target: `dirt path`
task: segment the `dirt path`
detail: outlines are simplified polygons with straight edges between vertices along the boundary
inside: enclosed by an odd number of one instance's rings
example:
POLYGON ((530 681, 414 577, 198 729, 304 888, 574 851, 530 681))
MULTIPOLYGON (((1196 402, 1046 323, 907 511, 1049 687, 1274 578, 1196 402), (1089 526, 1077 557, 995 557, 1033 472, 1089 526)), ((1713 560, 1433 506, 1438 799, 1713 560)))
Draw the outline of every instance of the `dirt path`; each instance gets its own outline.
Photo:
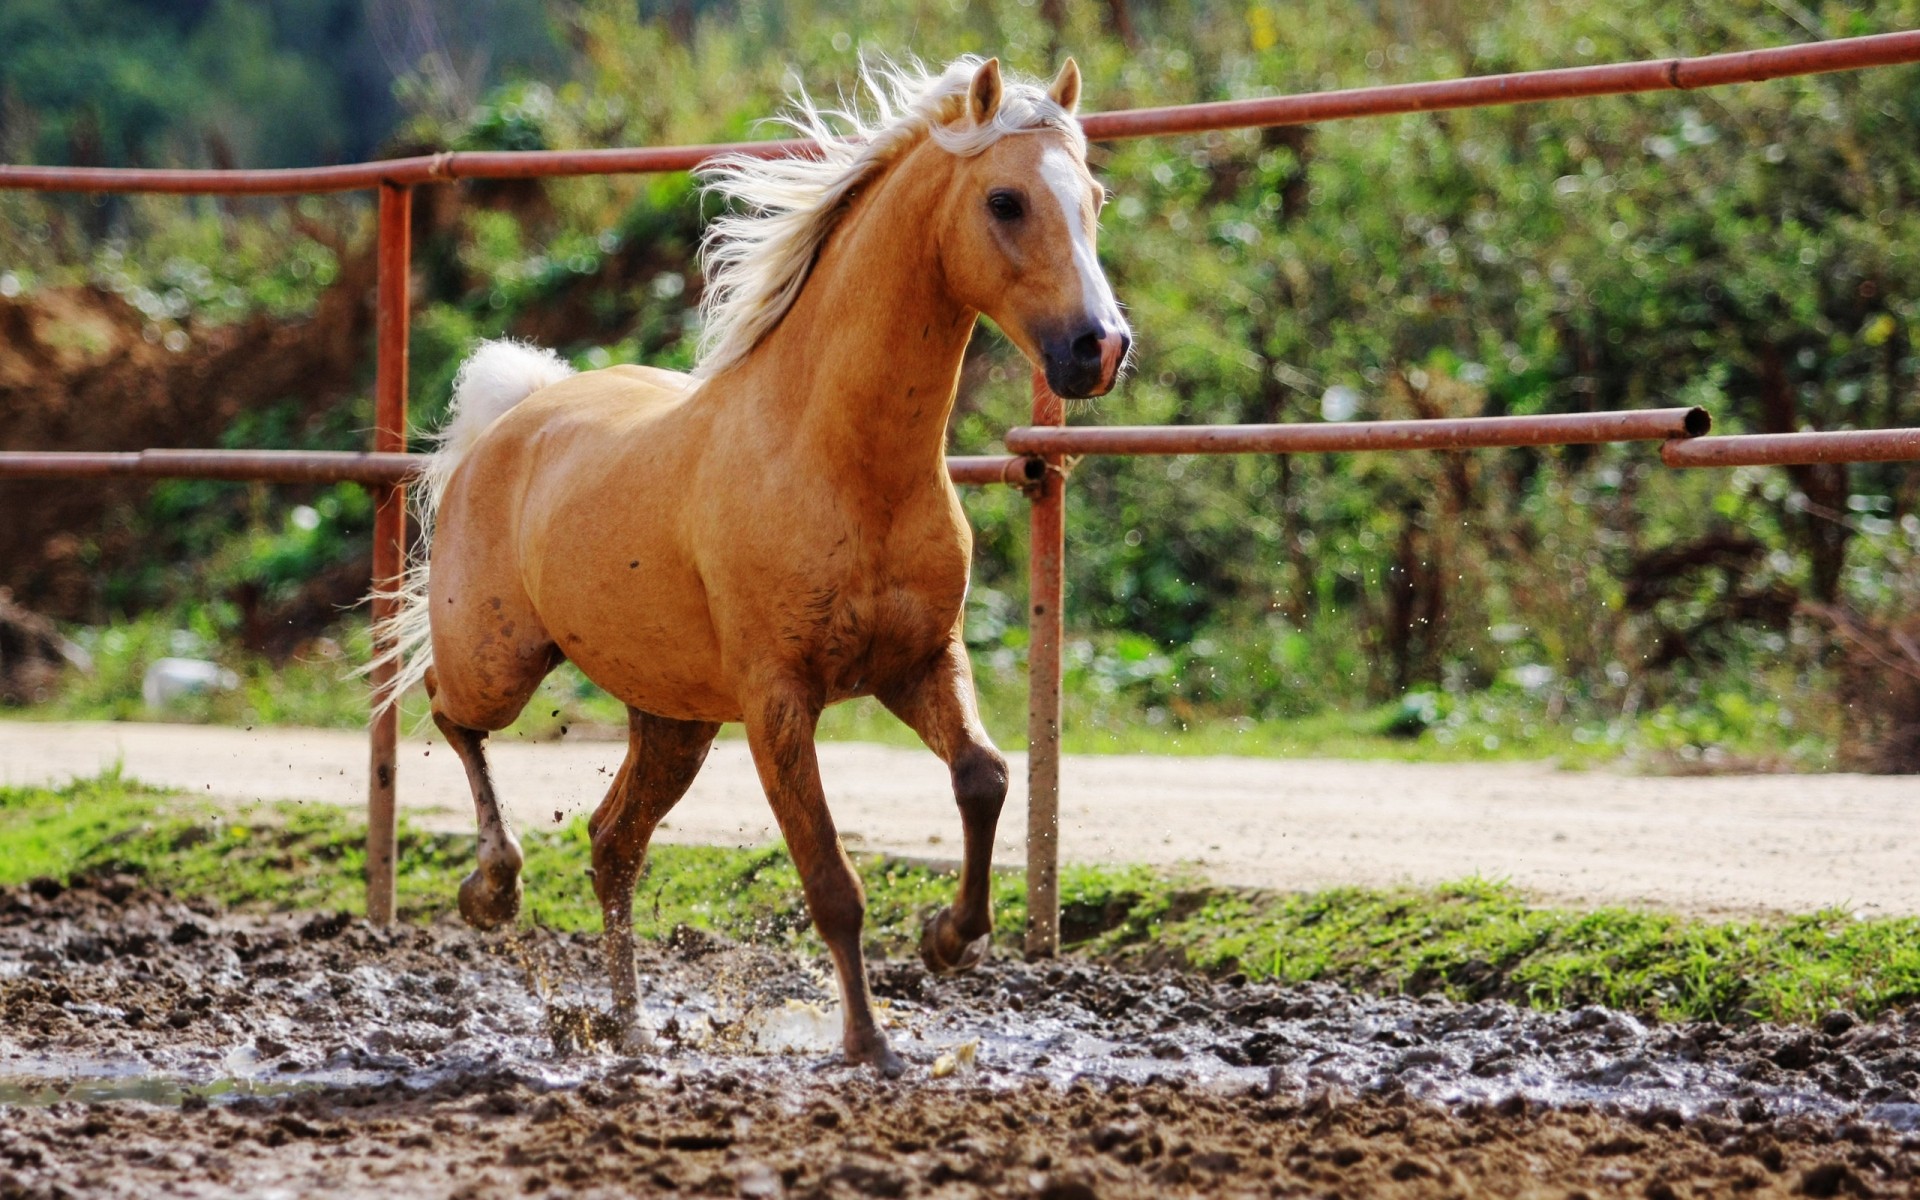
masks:
MULTIPOLYGON (((1836 904, 1871 915, 1920 914, 1920 782, 1908 778, 1842 775, 1675 778, 1564 771, 1528 764, 1403 764, 1355 761, 1071 756, 1063 767, 1062 854, 1068 862, 1192 863, 1219 882, 1288 889, 1436 882, 1477 874, 1509 880, 1550 902, 1649 904, 1702 915, 1805 910, 1836 904)), ((305 799, 348 805, 364 803, 365 737, 352 732, 161 725, 0 722, 0 783, 58 782, 121 762, 129 777, 238 800, 305 799)), ((943 767, 927 753, 862 744, 825 743, 820 758, 836 817, 850 847, 938 859, 958 856, 959 831, 943 767)), ((624 749, 605 742, 506 743, 493 752, 500 789, 522 827, 591 811, 624 749)), ((750 846, 778 840, 743 742, 721 741, 689 796, 662 828, 662 840, 750 846)), ((415 742, 402 746, 400 795, 415 819, 437 827, 468 828, 470 805, 458 763, 444 745, 415 742)), ((1010 866, 1024 858, 1024 760, 1015 755, 1015 781, 995 855, 1010 866)))

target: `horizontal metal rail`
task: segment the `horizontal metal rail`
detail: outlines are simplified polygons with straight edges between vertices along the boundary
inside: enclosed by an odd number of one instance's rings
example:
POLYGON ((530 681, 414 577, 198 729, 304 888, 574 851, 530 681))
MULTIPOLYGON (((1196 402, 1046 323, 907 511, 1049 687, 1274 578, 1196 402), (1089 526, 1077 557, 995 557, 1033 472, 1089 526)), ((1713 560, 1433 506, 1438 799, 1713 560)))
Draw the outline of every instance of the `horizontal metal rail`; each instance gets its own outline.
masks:
POLYGON ((955 484, 976 485, 1003 484, 1024 488, 1044 476, 1044 464, 1037 459, 1018 455, 999 456, 949 456, 946 460, 950 476, 955 484))
POLYGON ((1417 83, 1090 114, 1081 123, 1093 140, 1186 133, 1232 128, 1282 126, 1334 120, 1622 94, 1691 89, 1920 61, 1920 31, 1905 31, 1714 55, 1553 69, 1417 83))
POLYGON ((764 157, 799 156, 810 152, 814 143, 803 140, 769 142, 565 151, 455 152, 319 167, 242 170, 53 167, 0 165, 0 189, 205 194, 310 194, 371 189, 383 184, 403 186, 451 182, 462 179, 509 179, 686 171, 720 154, 743 154, 764 157))
MULTIPOLYGON (((1090 139, 1107 140, 1237 128, 1283 126, 1342 119, 1758 82, 1783 77, 1920 62, 1920 31, 1904 31, 1724 54, 1589 66, 1090 114, 1081 121, 1090 139)), ((367 189, 383 184, 416 185, 474 178, 502 179, 686 171, 719 154, 794 155, 810 153, 811 141, 792 140, 750 143, 570 151, 456 152, 323 167, 258 170, 211 170, 0 166, 0 189, 174 193, 301 194, 367 189)))
POLYGON ((1808 432, 1766 435, 1741 435, 1705 438, 1687 442, 1670 442, 1661 449, 1662 461, 1670 467, 1718 467, 1834 463, 1920 461, 1920 428, 1879 430, 1808 432))
POLYGON ((371 486, 400 484, 418 472, 423 456, 404 453, 151 449, 134 452, 0 452, 0 478, 96 478, 100 477, 193 478, 240 482, 305 483, 352 482, 371 486))
POLYGON ((1578 444, 1699 437, 1710 429, 1711 417, 1698 407, 1594 413, 1417 420, 1241 425, 1066 427, 1019 427, 1007 431, 1006 448, 1021 455, 1153 455, 1438 450, 1578 444))
MULTIPOLYGON (((425 454, 306 451, 151 449, 137 452, 0 452, 0 478, 195 478, 237 482, 302 483, 352 482, 370 486, 388 486, 406 483, 423 468, 425 454)), ((958 484, 1024 486, 1039 476, 1040 464, 1023 456, 953 456, 946 459, 951 479, 958 484)))

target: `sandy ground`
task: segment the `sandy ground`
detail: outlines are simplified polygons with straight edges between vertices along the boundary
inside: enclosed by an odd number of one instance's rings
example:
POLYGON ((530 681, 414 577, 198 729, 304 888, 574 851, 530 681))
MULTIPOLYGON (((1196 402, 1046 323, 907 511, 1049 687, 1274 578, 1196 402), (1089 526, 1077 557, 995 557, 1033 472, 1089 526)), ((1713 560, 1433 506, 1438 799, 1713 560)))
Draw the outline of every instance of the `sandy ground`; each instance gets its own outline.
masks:
MULTIPOLYGON (((1523 764, 1403 764, 1355 761, 1086 756, 1063 763, 1062 854, 1066 862, 1187 864, 1219 882, 1285 889, 1440 882, 1475 874, 1508 880, 1551 902, 1649 905, 1707 915, 1810 910, 1833 904, 1869 915, 1920 914, 1920 780, 1855 775, 1642 777, 1523 764)), ((166 725, 0 722, 0 783, 60 782, 119 763, 130 777, 239 801, 294 799, 363 804, 368 744, 355 732, 166 725)), ((833 811, 849 847, 935 859, 957 857, 960 833, 943 766, 925 752, 854 743, 822 743, 819 754, 833 811)), ((500 789, 522 829, 591 811, 625 748, 609 742, 524 743, 505 740, 492 749, 500 789)), ((743 741, 720 741, 689 796, 663 827, 661 840, 751 846, 778 839, 743 741)), ((434 827, 466 828, 471 816, 466 785, 456 759, 442 742, 403 744, 399 795, 414 818, 434 827)), ((1023 757, 1014 755, 1014 784, 995 853, 1007 866, 1023 862, 1026 815, 1023 757)))

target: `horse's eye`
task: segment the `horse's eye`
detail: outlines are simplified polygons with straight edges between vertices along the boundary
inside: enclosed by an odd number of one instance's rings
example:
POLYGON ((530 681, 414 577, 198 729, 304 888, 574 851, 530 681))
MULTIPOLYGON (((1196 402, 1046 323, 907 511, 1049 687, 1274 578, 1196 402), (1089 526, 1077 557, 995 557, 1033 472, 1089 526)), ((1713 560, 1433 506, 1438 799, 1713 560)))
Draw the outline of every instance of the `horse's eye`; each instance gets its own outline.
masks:
POLYGON ((1012 221, 1022 216, 1023 208, 1020 198, 1014 193, 1007 191, 995 191, 988 196, 987 205, 991 214, 997 219, 1003 221, 1012 221))

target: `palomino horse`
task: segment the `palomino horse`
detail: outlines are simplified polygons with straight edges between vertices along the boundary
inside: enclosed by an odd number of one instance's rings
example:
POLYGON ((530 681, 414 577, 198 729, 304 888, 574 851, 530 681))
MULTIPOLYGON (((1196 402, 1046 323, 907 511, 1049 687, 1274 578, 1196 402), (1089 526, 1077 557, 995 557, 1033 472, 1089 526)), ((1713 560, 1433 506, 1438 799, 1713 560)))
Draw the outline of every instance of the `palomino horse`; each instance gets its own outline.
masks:
POLYGON ((966 970, 983 959, 990 930, 989 858, 1008 773, 980 722, 961 626, 972 539, 942 456, 963 353, 979 314, 987 314, 1066 397, 1101 395, 1114 385, 1129 335, 1094 253, 1102 188, 1090 177, 1075 112, 1081 77, 1070 60, 1049 87, 1004 82, 997 61, 961 60, 936 77, 890 69, 867 73, 879 117, 840 134, 803 98, 793 124, 820 144, 819 157, 768 161, 729 157, 704 171, 708 185, 741 205, 708 231, 703 358, 692 376, 628 365, 575 375, 550 353, 502 341, 480 347, 456 381, 453 413, 428 471, 423 517, 431 519, 430 564, 416 563, 390 634, 405 668, 385 699, 424 679, 436 723, 464 762, 477 806, 480 862, 459 888, 462 915, 482 929, 516 917, 523 855, 497 804, 483 750, 486 735, 511 723, 547 673, 565 659, 629 707, 629 751, 591 822, 593 886, 601 903, 616 1012, 639 1037, 630 904, 652 831, 690 786, 721 723, 739 721, 842 989, 845 1056, 895 1076, 903 1065, 874 1021, 861 946, 865 893, 837 838, 817 768, 813 734, 824 705, 874 695, 948 764, 964 828, 965 859, 955 901, 925 927, 920 953, 934 971, 966 970))

